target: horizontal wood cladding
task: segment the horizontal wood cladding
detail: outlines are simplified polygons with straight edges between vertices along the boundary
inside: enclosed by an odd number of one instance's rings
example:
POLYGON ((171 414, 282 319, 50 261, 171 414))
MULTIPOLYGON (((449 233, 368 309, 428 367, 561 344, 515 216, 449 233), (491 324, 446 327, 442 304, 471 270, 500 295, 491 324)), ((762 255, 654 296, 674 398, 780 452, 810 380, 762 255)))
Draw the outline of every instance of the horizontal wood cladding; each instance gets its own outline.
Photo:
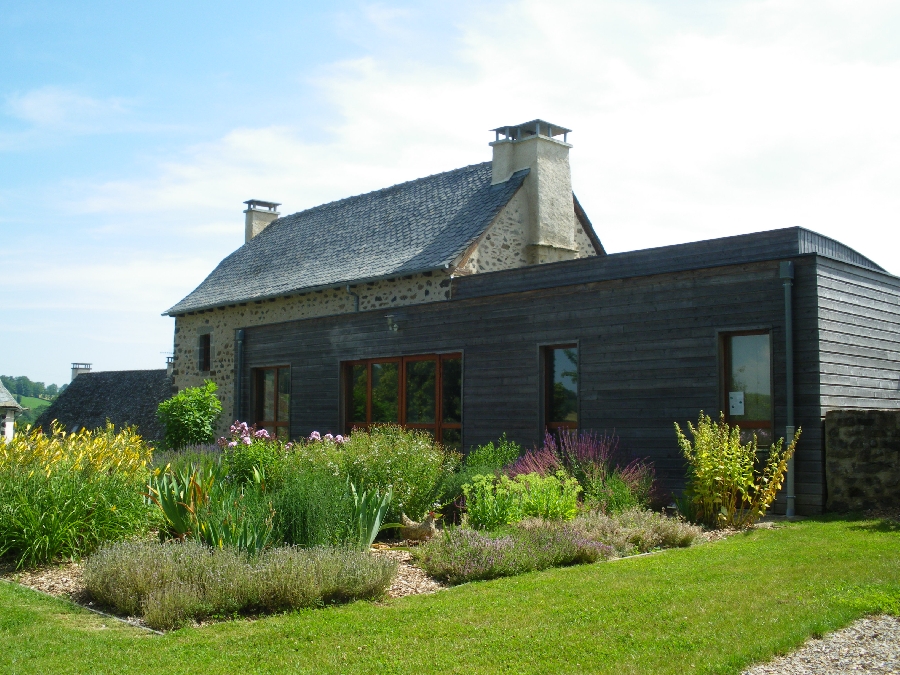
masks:
POLYGON ((817 263, 817 300, 820 343, 821 400, 822 416, 830 409, 847 408, 878 409, 900 409, 900 279, 833 260, 819 259, 817 263))
MULTIPOLYGON (((306 435, 313 431, 338 433, 341 429, 340 365, 343 361, 442 352, 463 353, 463 440, 466 448, 495 439, 503 432, 527 448, 540 441, 540 345, 579 343, 580 427, 617 434, 629 452, 652 460, 666 489, 679 489, 683 483, 683 464, 675 440, 673 422, 695 421, 701 409, 715 416, 723 403, 719 385, 719 332, 762 328, 772 330, 776 433, 783 434, 785 409, 784 375, 783 288, 778 275, 778 260, 625 279, 599 280, 511 293, 503 296, 474 294, 444 302, 246 328, 242 410, 248 412, 250 372, 254 367, 291 364, 291 435, 306 435), (388 315, 400 330, 389 329, 388 315)), ((813 257, 795 258, 796 417, 805 430, 797 458, 798 507, 812 513, 822 508, 823 490, 817 333, 816 271, 813 257)))

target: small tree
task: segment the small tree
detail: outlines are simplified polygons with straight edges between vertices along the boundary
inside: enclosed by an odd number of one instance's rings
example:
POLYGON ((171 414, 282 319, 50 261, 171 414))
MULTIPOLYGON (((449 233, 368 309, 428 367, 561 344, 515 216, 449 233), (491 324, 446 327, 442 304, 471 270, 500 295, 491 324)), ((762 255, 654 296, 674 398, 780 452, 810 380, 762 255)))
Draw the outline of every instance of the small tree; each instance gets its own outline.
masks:
POLYGON ((784 438, 779 439, 771 448, 767 459, 763 461, 757 456, 757 441, 754 433, 752 442, 741 445, 739 425, 729 427, 722 412, 719 421, 715 422, 701 411, 696 428, 688 421, 688 428, 695 441, 688 440, 676 422, 675 427, 679 445, 688 463, 688 482, 686 494, 694 520, 713 527, 745 527, 751 525, 762 516, 773 502, 783 482, 789 459, 793 456, 801 431, 799 427, 788 447, 784 449, 784 438))
POLYGON ((173 397, 159 404, 157 414, 165 426, 165 445, 172 449, 181 449, 188 445, 213 443, 215 426, 222 412, 222 406, 215 394, 218 385, 211 381, 206 381, 202 387, 190 387, 186 388, 173 397))

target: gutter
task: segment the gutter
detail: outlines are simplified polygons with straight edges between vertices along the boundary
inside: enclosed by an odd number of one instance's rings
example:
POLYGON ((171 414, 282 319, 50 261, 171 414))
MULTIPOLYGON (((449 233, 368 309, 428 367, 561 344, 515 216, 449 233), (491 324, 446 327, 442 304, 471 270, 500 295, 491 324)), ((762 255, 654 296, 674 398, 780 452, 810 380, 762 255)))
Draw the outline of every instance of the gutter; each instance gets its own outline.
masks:
MULTIPOLYGON (((783 282, 784 294, 785 328, 785 357, 786 379, 786 419, 785 442, 789 444, 795 433, 794 406, 794 357, 792 307, 792 291, 794 275, 794 263, 790 261, 780 262, 779 275, 783 282)), ((795 517, 795 477, 794 460, 792 456, 788 461, 786 480, 786 517, 795 517)))

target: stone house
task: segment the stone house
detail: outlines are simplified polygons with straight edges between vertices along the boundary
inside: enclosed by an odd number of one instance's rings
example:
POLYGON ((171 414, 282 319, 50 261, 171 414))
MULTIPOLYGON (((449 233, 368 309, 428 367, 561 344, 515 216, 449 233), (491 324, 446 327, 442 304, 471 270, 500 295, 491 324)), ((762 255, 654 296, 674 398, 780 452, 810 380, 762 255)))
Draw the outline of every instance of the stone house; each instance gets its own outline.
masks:
POLYGON ((221 431, 235 418, 257 423, 286 438, 394 421, 429 431, 446 444, 466 448, 506 434, 529 447, 548 429, 572 428, 615 431, 632 453, 651 458, 664 485, 675 490, 684 480, 672 426, 718 410, 767 442, 802 425, 804 432, 796 460, 795 483, 782 498, 781 508, 818 513, 825 503, 823 417, 833 408, 900 409, 900 281, 872 261, 836 241, 798 227, 608 256, 570 186, 568 130, 538 120, 495 130, 492 160, 280 217, 275 202, 246 201, 245 244, 222 261, 194 291, 166 312, 175 318, 174 381, 179 389, 215 380, 226 412, 221 431))

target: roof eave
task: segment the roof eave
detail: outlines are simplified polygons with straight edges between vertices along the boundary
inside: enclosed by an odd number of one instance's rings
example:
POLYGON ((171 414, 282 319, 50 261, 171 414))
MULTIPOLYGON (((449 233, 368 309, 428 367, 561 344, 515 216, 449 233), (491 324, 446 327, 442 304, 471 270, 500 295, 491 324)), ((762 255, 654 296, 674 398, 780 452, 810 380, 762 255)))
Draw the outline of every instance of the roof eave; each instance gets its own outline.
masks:
POLYGON ((419 274, 448 271, 452 268, 451 262, 445 262, 440 266, 416 270, 348 280, 324 285, 300 288, 272 294, 257 296, 225 302, 180 309, 175 312, 176 305, 160 315, 162 316, 177 317, 185 314, 202 312, 244 304, 262 302, 300 294, 305 294, 348 286, 356 286, 367 283, 419 274))

